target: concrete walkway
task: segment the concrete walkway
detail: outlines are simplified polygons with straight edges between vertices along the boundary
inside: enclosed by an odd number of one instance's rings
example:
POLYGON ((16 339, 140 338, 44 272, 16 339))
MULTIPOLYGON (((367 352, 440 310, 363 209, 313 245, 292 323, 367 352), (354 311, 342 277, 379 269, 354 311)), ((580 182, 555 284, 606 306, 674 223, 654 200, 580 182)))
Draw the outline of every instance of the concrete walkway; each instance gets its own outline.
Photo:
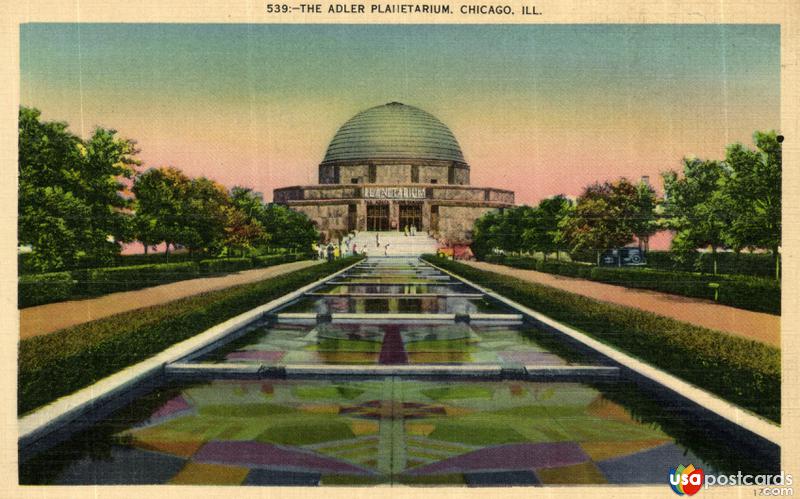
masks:
POLYGON ((632 307, 693 324, 780 347, 780 316, 740 309, 718 304, 711 301, 679 296, 646 290, 628 288, 580 279, 515 268, 482 262, 463 262, 476 268, 514 277, 526 281, 542 284, 602 301, 632 307))
POLYGON ((227 275, 186 280, 133 291, 114 293, 91 299, 67 301, 20 309, 20 339, 51 333, 68 327, 128 311, 165 303, 190 296, 243 284, 252 283, 315 265, 322 262, 306 260, 278 265, 260 269, 249 270, 227 275))

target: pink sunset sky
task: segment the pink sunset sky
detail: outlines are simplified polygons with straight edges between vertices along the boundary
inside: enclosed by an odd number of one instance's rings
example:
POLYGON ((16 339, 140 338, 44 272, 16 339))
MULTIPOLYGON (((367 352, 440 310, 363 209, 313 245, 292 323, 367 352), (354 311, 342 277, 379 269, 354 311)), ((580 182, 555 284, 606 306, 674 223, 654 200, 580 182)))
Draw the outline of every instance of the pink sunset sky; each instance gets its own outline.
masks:
POLYGON ((245 185, 263 193, 271 201, 273 188, 317 182, 317 166, 337 128, 358 111, 396 100, 429 111, 452 129, 470 166, 472 184, 515 190, 518 204, 531 204, 558 193, 576 197, 587 184, 625 176, 634 180, 646 175, 660 193, 662 171, 680 168, 683 156, 723 159, 726 145, 739 141, 750 145, 753 131, 780 129, 780 28, 768 25, 628 25, 536 26, 520 25, 464 26, 430 25, 172 25, 35 24, 22 26, 21 45, 21 104, 40 108, 45 119, 67 121, 73 132, 86 137, 95 126, 110 127, 137 141, 144 168, 172 165, 192 176, 204 175, 228 186, 245 185))

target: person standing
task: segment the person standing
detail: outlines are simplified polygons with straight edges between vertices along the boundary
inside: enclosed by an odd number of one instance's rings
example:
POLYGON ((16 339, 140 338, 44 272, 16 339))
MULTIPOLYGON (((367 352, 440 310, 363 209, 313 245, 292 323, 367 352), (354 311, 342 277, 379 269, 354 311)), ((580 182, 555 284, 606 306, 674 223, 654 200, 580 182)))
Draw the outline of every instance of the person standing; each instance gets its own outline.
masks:
POLYGON ((352 255, 356 255, 358 254, 357 247, 357 243, 354 242, 352 246, 352 255))
POLYGON ((391 244, 387 243, 384 248, 384 256, 388 256, 388 250, 390 245, 391 244))
POLYGON ((379 235, 377 232, 375 236, 376 243, 376 247, 380 247, 380 244, 379 235))
POLYGON ((327 260, 328 262, 332 262, 334 257, 334 248, 332 243, 329 243, 327 247, 327 260))
POLYGON ((412 225, 411 228, 411 236, 415 236, 417 230, 415 225, 412 225))

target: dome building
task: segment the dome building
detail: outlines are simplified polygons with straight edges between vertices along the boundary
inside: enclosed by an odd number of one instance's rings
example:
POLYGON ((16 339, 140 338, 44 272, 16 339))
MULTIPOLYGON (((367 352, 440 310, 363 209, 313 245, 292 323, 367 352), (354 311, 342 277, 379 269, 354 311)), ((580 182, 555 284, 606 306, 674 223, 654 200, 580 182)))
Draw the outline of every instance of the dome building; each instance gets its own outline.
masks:
POLYGON ((286 187, 274 190, 274 201, 286 205, 309 216, 326 236, 335 238, 352 231, 402 231, 408 226, 452 244, 470 243, 473 221, 490 210, 513 206, 515 194, 511 191, 470 186, 470 167, 466 162, 457 140, 448 127, 432 115, 418 108, 396 102, 392 102, 362 111, 343 124, 335 134, 319 167, 319 185, 286 187))

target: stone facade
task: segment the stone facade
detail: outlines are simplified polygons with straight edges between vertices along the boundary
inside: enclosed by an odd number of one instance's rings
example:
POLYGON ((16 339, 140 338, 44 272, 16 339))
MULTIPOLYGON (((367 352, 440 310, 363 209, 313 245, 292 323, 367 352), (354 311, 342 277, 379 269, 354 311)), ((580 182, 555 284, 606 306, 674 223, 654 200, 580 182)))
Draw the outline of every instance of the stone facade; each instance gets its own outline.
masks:
POLYGON ((335 238, 354 230, 403 230, 403 225, 415 225, 418 230, 428 232, 435 237, 454 244, 470 242, 473 222, 488 211, 513 206, 515 193, 505 190, 464 186, 442 186, 434 184, 381 184, 349 185, 329 184, 319 185, 286 187, 274 191, 274 201, 286 205, 307 215, 328 238, 335 238), (370 217, 370 213, 379 212, 367 207, 377 205, 387 205, 386 213, 379 216, 385 221, 377 220, 377 216, 370 217))
POLYGON ((470 186, 470 169, 452 132, 433 116, 417 108, 394 102, 362 111, 343 125, 331 142, 325 157, 319 167, 319 185, 285 187, 274 191, 273 199, 307 215, 327 238, 338 238, 353 230, 403 230, 405 226, 414 226, 449 244, 470 243, 474 221, 486 212, 514 205, 514 192, 506 190, 470 186))
POLYGON ((469 171, 469 166, 463 163, 453 162, 413 161, 409 160, 405 164, 383 161, 376 161, 365 164, 333 163, 322 163, 319 168, 319 184, 365 184, 369 183, 384 184, 425 184, 448 185, 469 185, 470 180, 469 171))

